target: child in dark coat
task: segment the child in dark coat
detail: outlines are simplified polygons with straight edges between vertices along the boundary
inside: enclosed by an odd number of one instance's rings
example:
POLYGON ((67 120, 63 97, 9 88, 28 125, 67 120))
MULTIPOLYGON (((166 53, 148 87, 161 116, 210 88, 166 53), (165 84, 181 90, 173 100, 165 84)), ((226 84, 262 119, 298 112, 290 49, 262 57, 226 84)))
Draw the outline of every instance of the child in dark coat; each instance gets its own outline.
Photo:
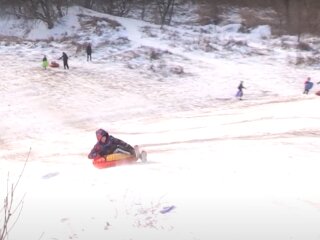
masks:
POLYGON ((91 151, 88 156, 89 159, 93 159, 114 153, 123 153, 135 156, 137 158, 135 149, 130 145, 123 141, 112 136, 108 134, 108 132, 103 129, 100 129, 96 131, 96 136, 98 141, 95 145, 91 151))

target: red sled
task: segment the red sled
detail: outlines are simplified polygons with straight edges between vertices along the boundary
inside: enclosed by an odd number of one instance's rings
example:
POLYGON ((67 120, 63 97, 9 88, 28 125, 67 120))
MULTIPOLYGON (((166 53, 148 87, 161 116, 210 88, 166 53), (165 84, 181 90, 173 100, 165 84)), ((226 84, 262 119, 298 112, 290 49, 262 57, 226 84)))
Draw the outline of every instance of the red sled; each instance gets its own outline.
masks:
POLYGON ((121 165, 134 163, 138 160, 135 156, 122 153, 112 153, 114 154, 107 155, 103 157, 99 157, 94 159, 93 161, 93 165, 97 168, 100 169, 112 167, 121 165))
POLYGON ((315 93, 317 96, 320 96, 320 90, 315 93))
POLYGON ((59 66, 59 64, 57 62, 53 61, 50 63, 50 67, 54 68, 58 68, 59 66))

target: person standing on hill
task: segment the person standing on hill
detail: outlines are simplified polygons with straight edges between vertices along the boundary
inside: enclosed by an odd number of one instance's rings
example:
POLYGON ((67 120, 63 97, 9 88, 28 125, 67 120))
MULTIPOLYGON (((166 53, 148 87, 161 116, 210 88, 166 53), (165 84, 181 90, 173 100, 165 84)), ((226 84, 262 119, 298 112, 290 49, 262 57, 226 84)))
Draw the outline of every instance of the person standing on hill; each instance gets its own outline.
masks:
POLYGON ((68 62, 68 57, 66 53, 64 52, 63 51, 61 58, 60 56, 59 60, 62 59, 63 60, 64 68, 65 69, 69 69, 68 62))
POLYGON ((308 94, 310 90, 313 86, 313 82, 311 82, 311 78, 309 76, 306 81, 304 83, 304 90, 303 94, 308 94))
POLYGON ((48 69, 47 68, 49 64, 46 56, 45 54, 42 60, 42 66, 44 69, 48 69))
POLYGON ((238 87, 238 91, 236 95, 236 98, 237 96, 239 100, 242 100, 243 93, 243 89, 247 89, 243 86, 243 81, 241 81, 238 87))
POLYGON ((91 54, 92 56, 92 47, 90 43, 89 43, 86 48, 87 57, 87 61, 91 61, 92 59, 91 54))

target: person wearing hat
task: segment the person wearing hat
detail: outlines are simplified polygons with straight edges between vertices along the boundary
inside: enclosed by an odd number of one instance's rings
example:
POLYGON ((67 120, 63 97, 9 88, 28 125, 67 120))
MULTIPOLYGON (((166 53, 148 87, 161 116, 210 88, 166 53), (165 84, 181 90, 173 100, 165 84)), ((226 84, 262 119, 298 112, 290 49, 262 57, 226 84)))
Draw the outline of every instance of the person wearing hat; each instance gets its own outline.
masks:
POLYGON ((127 143, 108 134, 108 132, 103 129, 98 129, 96 132, 96 137, 98 142, 94 145, 93 149, 90 152, 88 156, 89 159, 93 159, 98 157, 102 157, 113 153, 123 153, 132 155, 138 158, 138 157, 135 150, 132 146, 127 143))

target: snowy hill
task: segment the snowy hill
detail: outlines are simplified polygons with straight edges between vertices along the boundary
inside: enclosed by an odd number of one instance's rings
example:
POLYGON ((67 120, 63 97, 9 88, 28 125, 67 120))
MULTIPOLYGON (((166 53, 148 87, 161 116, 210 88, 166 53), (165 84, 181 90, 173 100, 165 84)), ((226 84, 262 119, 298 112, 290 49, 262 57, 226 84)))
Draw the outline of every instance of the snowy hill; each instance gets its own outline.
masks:
MULTIPOLYGON (((288 64, 288 60, 297 58, 297 50, 281 48, 281 39, 271 37, 269 26, 261 26, 246 34, 239 32, 239 24, 220 26, 174 26, 161 28, 154 24, 102 14, 80 8, 71 8, 68 15, 53 29, 49 31, 39 24, 33 26, 8 19, 1 22, 0 95, 1 130, 0 143, 0 198, 4 198, 8 171, 10 183, 16 181, 31 146, 31 154, 15 196, 16 203, 25 194, 23 209, 10 234, 10 239, 185 239, 211 240, 252 239, 317 239, 320 233, 318 228, 320 195, 318 190, 320 141, 318 105, 320 98, 313 93, 320 89, 318 71, 312 67, 300 67, 288 64), (94 131, 99 128, 105 128, 113 135, 133 145, 138 144, 150 153, 148 163, 98 170, 93 167, 87 155, 96 141, 94 131), (41 60, 44 54, 52 61, 58 61, 63 51, 69 53, 69 70, 58 68, 41 69, 41 60), (304 81, 309 75, 315 84, 309 95, 302 94, 304 81), (84 46, 89 42, 93 44, 93 61, 87 63, 84 46), (236 100, 235 95, 240 80, 245 84, 243 101, 236 100), (172 211, 165 213, 161 210, 173 206, 172 211)), ((295 42, 287 37, 290 44, 295 42)), ((307 56, 312 53, 301 52, 307 56)))

